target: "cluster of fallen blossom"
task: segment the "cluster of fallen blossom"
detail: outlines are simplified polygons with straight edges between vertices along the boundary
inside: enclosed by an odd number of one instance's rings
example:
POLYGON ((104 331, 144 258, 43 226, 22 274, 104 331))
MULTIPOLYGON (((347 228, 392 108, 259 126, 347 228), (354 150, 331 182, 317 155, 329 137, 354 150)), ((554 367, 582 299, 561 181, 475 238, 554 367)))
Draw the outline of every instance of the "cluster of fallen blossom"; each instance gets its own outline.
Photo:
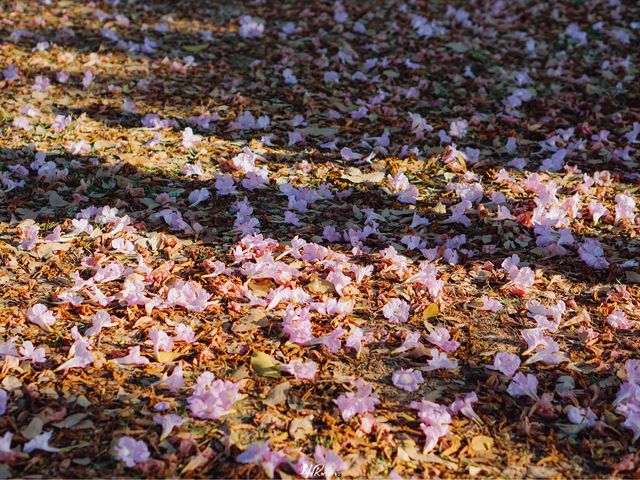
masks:
MULTIPOLYGON (((126 369, 159 364, 163 377, 151 386, 163 399, 152 405, 160 443, 195 420, 221 420, 253 392, 227 369, 205 370, 198 361, 174 361, 192 346, 204 342, 199 317, 216 310, 247 316, 256 311, 278 320, 267 336, 300 348, 273 361, 277 371, 306 386, 324 374, 321 362, 333 355, 360 357, 364 348, 376 346, 387 350, 394 371, 377 380, 411 396, 404 407, 424 432, 424 452, 435 451, 458 417, 482 424, 476 409, 484 386, 464 383, 450 402, 437 402, 424 388, 429 379, 452 379, 472 365, 486 370, 500 395, 531 398, 534 410, 562 412, 577 432, 611 426, 611 419, 597 413, 578 395, 571 371, 580 372, 569 350, 596 342, 603 332, 635 330, 637 302, 622 284, 609 292, 618 302, 593 323, 589 310, 571 295, 548 302, 538 292, 550 285, 534 259, 557 259, 591 275, 637 274, 637 252, 599 234, 612 231, 625 242, 636 235, 640 224, 635 196, 638 173, 616 173, 616 166, 635 167, 640 123, 615 119, 616 134, 604 129, 595 134, 588 125, 549 129, 538 142, 513 133, 493 143, 499 162, 469 139, 488 119, 481 113, 449 120, 437 130, 419 113, 383 106, 388 99, 416 100, 425 84, 404 88, 393 86, 395 67, 419 72, 426 54, 404 58, 370 57, 352 74, 360 56, 351 49, 340 49, 331 61, 324 55, 319 64, 322 89, 340 89, 361 81, 377 86, 375 95, 344 108, 328 108, 320 115, 270 115, 244 110, 229 118, 206 112, 179 122, 162 113, 149 112, 140 118, 140 128, 153 134, 142 146, 150 151, 172 148, 181 155, 179 177, 187 189, 143 192, 148 209, 143 217, 120 200, 96 204, 93 186, 122 167, 83 138, 74 137, 83 124, 64 113, 49 117, 30 102, 18 106, 9 126, 20 153, 2 164, 3 200, 27 198, 34 188, 43 188, 52 207, 71 207, 72 215, 39 224, 36 216, 19 222, 13 205, 10 222, 18 255, 51 255, 74 250, 79 260, 63 288, 33 302, 18 315, 41 330, 27 324, 1 330, 0 353, 4 371, 50 367, 61 377, 75 369, 99 371, 107 361, 126 369), (459 273, 477 276, 481 270, 501 293, 484 290, 460 303, 481 314, 519 316, 521 349, 503 348, 492 353, 492 361, 470 361, 459 330, 428 323, 453 303, 459 273), (352 186, 332 181, 306 182, 313 165, 304 159, 285 177, 272 164, 273 151, 298 145, 326 153, 352 186), (154 234, 167 230, 201 245, 228 242, 218 256, 200 259, 190 274, 181 274, 158 247, 154 234), (211 165, 207 160, 210 126, 254 141, 211 165), (358 131, 358 122, 376 122, 380 114, 405 130, 385 128, 379 137, 339 138, 337 129, 315 126, 318 118, 358 131), (363 173, 378 157, 392 155, 430 167, 441 183, 428 184, 411 168, 390 167, 363 173), (146 338, 128 337, 126 354, 100 340, 109 331, 133 329, 130 312, 139 312, 146 338), (216 241, 206 239, 213 227, 201 210, 214 202, 227 204, 230 226, 218 226, 216 241), (580 169, 585 152, 596 152, 613 163, 610 169, 580 169), (551 391, 538 384, 550 366, 568 366, 551 391), (55 138, 51 149, 24 143, 42 130, 55 138), (394 286, 372 300, 366 291, 385 282, 394 286), (338 207, 340 223, 317 213, 338 207), (66 337, 71 346, 61 356, 56 337, 66 337), (267 212, 263 192, 273 193, 273 211, 267 212), (182 312, 179 321, 166 322, 166 313, 182 312), (360 185, 376 185, 363 199, 360 185), (431 150, 415 147, 428 142, 437 145, 431 150), (526 156, 534 156, 540 162, 535 169, 526 156), (291 235, 276 233, 284 224, 291 235), (52 366, 51 355, 65 360, 52 366), (577 325, 570 336, 558 334, 577 325), (368 321, 354 320, 365 311, 368 321), (391 142, 394 134, 407 143, 391 142), (522 309, 511 304, 523 300, 522 309)), ((234 461, 260 466, 270 478, 280 469, 307 476, 309 465, 321 465, 327 478, 352 466, 340 451, 317 443, 307 454, 294 448, 276 448, 267 435, 242 447, 234 461)), ((392 428, 375 415, 387 400, 372 381, 355 375, 347 389, 330 399, 342 419, 366 435, 392 428)), ((608 400, 636 440, 640 435, 640 362, 627 358, 617 398, 608 400)), ((439 40, 457 29, 475 29, 470 13, 450 6, 440 22, 412 12, 410 2, 400 7, 417 39, 439 40)), ((61 93, 73 78, 65 69, 55 72, 55 85, 45 73, 29 78, 10 62, 2 72, 6 88, 25 88, 37 100, 61 93)), ((147 37, 138 42, 123 39, 114 27, 130 25, 126 15, 97 10, 101 37, 112 49, 146 57, 160 48, 157 40, 147 37)), ((517 85, 498 103, 500 116, 519 123, 527 104, 534 101, 533 74, 525 69, 508 78, 517 85)), ((127 467, 146 466, 162 448, 128 434, 113 439, 111 453, 127 467)), ((0 461, 14 461, 34 451, 61 452, 50 444, 54 430, 24 436, 22 445, 12 445, 14 432, 7 429, 0 439, 0 461)), ((242 15, 233 21, 243 42, 262 41, 274 26, 254 16, 242 15)), ((354 22, 345 3, 335 2, 329 18, 339 34, 348 27, 357 35, 368 35, 366 15, 354 22)), ((605 27, 600 21, 591 31, 624 49, 637 36, 619 26, 605 27)), ((629 57, 609 60, 606 68, 621 93, 633 68, 629 57)), ((79 81, 86 94, 100 81, 100 56, 93 51, 79 81)), ((299 89, 306 78, 284 59, 278 67, 286 88, 299 89)), ((564 28, 563 39, 575 48, 589 44, 589 34, 574 22, 564 28)), ((197 67, 197 55, 162 63, 174 72, 187 75, 197 67)), ((535 39, 519 31, 525 54, 534 59, 545 51, 535 39)), ((273 35, 285 42, 296 37, 301 26, 285 21, 273 35)), ((561 57, 546 53, 549 79, 563 76, 561 57)), ((11 384, 0 390, 0 416, 12 408, 11 384)), ((26 29, 15 29, 8 39, 15 44, 38 35, 26 29)), ((468 64, 456 80, 483 83, 468 64)), ((121 115, 137 113, 143 107, 124 97, 121 115)), ((38 39, 33 56, 55 48, 50 41, 38 39)), ((490 14, 497 19, 506 6, 497 1, 490 14)), ((159 35, 169 30, 168 20, 154 27, 159 35)), ((609 4, 624 18, 624 6, 613 0, 609 4)), ((142 78, 135 89, 149 92, 149 82, 142 78)), ((446 48, 467 52, 466 45, 453 43, 446 48)), ((74 62, 73 54, 59 52, 65 63, 74 62)), ((121 96, 123 88, 111 84, 108 91, 121 96)), ((203 31, 202 41, 213 42, 212 32, 203 31)), ((385 27, 398 35, 395 22, 385 27)))

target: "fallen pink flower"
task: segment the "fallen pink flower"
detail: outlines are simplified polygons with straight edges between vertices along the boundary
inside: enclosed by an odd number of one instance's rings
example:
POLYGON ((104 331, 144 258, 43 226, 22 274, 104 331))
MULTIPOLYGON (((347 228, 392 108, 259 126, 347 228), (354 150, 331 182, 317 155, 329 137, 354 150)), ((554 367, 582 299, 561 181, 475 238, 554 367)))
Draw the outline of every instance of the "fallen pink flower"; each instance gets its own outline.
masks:
POLYGON ((145 463, 149 460, 150 456, 148 448, 145 442, 141 440, 136 440, 131 437, 126 436, 120 438, 115 449, 116 458, 120 461, 124 462, 126 466, 131 468, 140 463, 145 463))

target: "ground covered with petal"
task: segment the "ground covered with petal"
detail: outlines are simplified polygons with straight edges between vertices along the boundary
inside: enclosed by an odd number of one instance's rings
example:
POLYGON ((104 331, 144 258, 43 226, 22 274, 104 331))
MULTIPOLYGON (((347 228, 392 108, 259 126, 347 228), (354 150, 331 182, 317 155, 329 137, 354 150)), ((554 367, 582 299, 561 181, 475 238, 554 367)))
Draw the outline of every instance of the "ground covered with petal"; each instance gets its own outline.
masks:
POLYGON ((637 476, 640 471, 640 374, 638 329, 640 298, 639 184, 640 100, 638 85, 639 6, 623 0, 551 1, 207 2, 5 0, 0 19, 0 475, 62 477, 470 477, 583 477, 637 476))

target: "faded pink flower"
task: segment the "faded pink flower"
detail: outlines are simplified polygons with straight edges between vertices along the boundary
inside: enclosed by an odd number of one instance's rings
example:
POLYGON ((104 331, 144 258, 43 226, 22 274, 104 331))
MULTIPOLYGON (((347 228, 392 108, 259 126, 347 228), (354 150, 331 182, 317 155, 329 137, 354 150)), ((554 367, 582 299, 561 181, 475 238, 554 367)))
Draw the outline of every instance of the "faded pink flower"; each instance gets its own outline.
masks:
POLYGON ((46 331, 50 331, 50 327, 56 322, 56 320, 52 312, 43 304, 36 304, 28 309, 27 314, 27 319, 31 322, 39 326, 46 331))
POLYGON ((231 409, 234 403, 242 397, 239 393, 241 385, 230 381, 216 380, 214 376, 211 372, 204 372, 198 378, 193 395, 188 398, 189 408, 193 417, 204 419, 217 419, 228 413, 231 409))
POLYGON ((512 353, 506 352, 497 352, 494 358, 494 364, 491 366, 487 366, 487 368, 498 371, 504 375, 508 377, 512 377, 520 366, 521 364, 520 358, 516 355, 512 353))
POLYGON ((421 372, 411 369, 401 369, 394 372, 392 376, 392 380, 394 385, 399 388, 406 391, 411 392, 418 390, 420 385, 424 380, 421 372))
POLYGON ((538 381, 535 375, 529 374, 525 375, 519 372, 514 376, 512 381, 507 388, 507 392, 513 397, 524 396, 528 396, 535 400, 539 400, 537 393, 538 381))
POLYGON ((382 311, 385 318, 389 320, 392 323, 404 323, 408 320, 410 311, 410 305, 406 301, 396 298, 392 298, 385 304, 382 311))
POLYGON ((373 394, 371 385, 361 379, 357 379, 354 383, 357 390, 356 392, 346 392, 333 401, 340 409, 343 420, 347 421, 357 415, 360 414, 374 411, 376 406, 380 401, 377 395, 373 394))
POLYGON ((149 460, 150 456, 148 448, 145 442, 141 440, 136 440, 131 437, 126 436, 120 438, 115 449, 116 458, 120 461, 124 462, 126 466, 131 468, 140 463, 145 463, 149 460))

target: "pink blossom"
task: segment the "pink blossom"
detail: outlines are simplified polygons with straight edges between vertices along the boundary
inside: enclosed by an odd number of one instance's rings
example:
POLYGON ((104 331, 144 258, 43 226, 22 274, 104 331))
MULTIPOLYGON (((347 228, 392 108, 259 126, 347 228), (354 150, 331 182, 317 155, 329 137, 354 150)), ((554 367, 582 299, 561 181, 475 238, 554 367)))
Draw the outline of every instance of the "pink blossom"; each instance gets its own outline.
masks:
POLYGON ((89 349, 90 343, 78 333, 76 336, 77 331, 77 327, 73 327, 72 333, 75 340, 70 349, 69 354, 69 359, 57 368, 57 370, 65 370, 71 368, 84 368, 94 362, 94 355, 89 349))
POLYGON ((156 328, 150 330, 149 337, 154 346, 154 350, 157 356, 159 351, 163 351, 170 352, 173 347, 173 341, 169 335, 165 332, 156 328))
POLYGON ((202 141, 202 136, 194 134, 191 127, 187 127, 182 133, 182 144, 183 148, 188 149, 192 148, 198 143, 202 141))
POLYGON ((178 415, 174 414, 170 414, 166 415, 155 415, 153 418, 154 422, 162 426, 162 432, 160 438, 161 441, 165 439, 172 431, 174 428, 179 427, 184 424, 187 420, 178 415))
POLYGON ((46 331, 50 331, 50 327, 56 322, 56 320, 52 312, 43 304, 35 304, 27 310, 27 319, 31 322, 39 326, 46 331))
POLYGON ((622 221, 627 220, 633 223, 635 219, 635 212, 636 202, 634 198, 626 194, 619 194, 615 196, 616 205, 615 206, 615 219, 616 223, 622 221))
POLYGON ((351 278, 339 271, 332 271, 327 275, 327 280, 333 284, 336 291, 340 296, 343 296, 343 289, 351 283, 351 278))
POLYGON ((594 225, 597 224, 600 218, 609 214, 608 209, 598 202, 593 200, 588 204, 588 209, 589 213, 592 218, 594 225))
POLYGON ((431 343, 437 346, 446 352, 454 352, 460 346, 459 342, 450 340, 450 334, 449 330, 443 327, 439 327, 429 334, 427 340, 431 343))
POLYGON ((314 342, 314 344, 321 344, 326 348, 332 353, 337 353, 340 349, 342 345, 340 338, 346 334, 346 331, 342 327, 338 327, 329 334, 318 338, 314 342))
POLYGON ((192 343, 195 339, 195 333, 191 327, 185 324, 179 323, 181 324, 176 325, 173 340, 179 342, 192 343))
POLYGON ((380 401, 377 395, 373 394, 371 385, 361 379, 357 379, 354 384, 358 392, 346 392, 333 401, 340 409, 343 420, 347 421, 357 415, 360 414, 374 411, 376 406, 380 401))
POLYGON ((539 399, 537 393, 538 381, 535 375, 529 374, 525 375, 519 372, 514 376, 512 381, 507 388, 507 392, 513 397, 524 396, 528 396, 535 400, 539 399))
POLYGON ((502 304, 498 300, 491 298, 486 295, 481 296, 482 305, 477 309, 485 311, 497 312, 502 309, 502 304))
POLYGON ((309 342, 314 338, 312 333, 310 320, 311 316, 308 308, 292 308, 290 305, 285 312, 282 323, 283 332, 289 339, 293 343, 301 345, 307 344, 309 342))
POLYGON ((112 322, 112 318, 107 311, 103 310, 98 310, 94 315, 91 327, 85 331, 85 336, 94 336, 99 334, 102 328, 118 325, 116 323, 112 322))
POLYGON ((212 303, 209 302, 210 294, 201 286, 194 282, 187 282, 180 280, 167 292, 167 299, 165 305, 169 307, 176 306, 181 306, 185 308, 189 311, 200 312, 204 311, 212 303))
POLYGON ((401 353, 418 347, 423 346, 420 340, 420 332, 415 332, 407 331, 406 336, 401 346, 395 349, 393 353, 401 353))
POLYGON ((231 409, 234 403, 242 397, 239 393, 241 385, 230 381, 216 380, 214 376, 211 372, 204 372, 198 378, 193 395, 188 398, 189 408, 193 417, 204 419, 217 419, 228 413, 231 409))
POLYGON ((179 391, 182 387, 184 383, 183 370, 181 365, 177 365, 173 370, 172 374, 161 381, 162 384, 167 386, 174 393, 179 391))
POLYGON ((19 353, 21 354, 23 359, 28 359, 35 363, 42 363, 46 361, 45 348, 38 348, 36 349, 31 341, 25 341, 19 349, 19 353))
POLYGON ((470 392, 463 398, 458 398, 450 405, 449 410, 451 414, 456 414, 459 412, 463 414, 466 417, 479 423, 480 419, 473 409, 473 404, 478 402, 478 398, 476 392, 470 392))
POLYGON ((40 229, 37 225, 33 224, 26 224, 19 227, 18 228, 19 233, 22 240, 20 248, 27 251, 32 250, 36 247, 38 240, 38 234, 40 229))
POLYGON ((487 368, 498 371, 504 375, 508 377, 512 377, 520 366, 521 362, 519 357, 513 353, 505 352, 497 352, 494 358, 494 363, 492 366, 488 366, 487 368))
POLYGON ((393 298, 384 305, 383 309, 383 313, 384 317, 392 323, 404 323, 408 320, 410 312, 410 305, 405 301, 397 298, 393 298))
POLYGON ((150 456, 148 448, 146 444, 143 440, 136 440, 131 437, 126 436, 120 438, 114 450, 117 459, 125 463, 126 466, 131 468, 140 463, 145 463, 149 460, 150 456))
POLYGON ((249 464, 249 463, 261 466, 268 478, 273 478, 275 471, 278 467, 287 464, 287 459, 283 453, 271 451, 269 439, 261 444, 257 443, 250 444, 247 449, 236 457, 237 462, 245 464, 249 464))
POLYGON ((622 330, 629 330, 635 327, 635 322, 628 320, 625 313, 618 310, 614 310, 607 318, 607 323, 614 328, 622 330))
POLYGON ((317 464, 324 467, 324 474, 326 480, 333 478, 336 473, 349 468, 349 464, 341 459, 342 458, 332 450, 323 447, 317 444, 314 451, 314 459, 317 464))
POLYGON ((567 360, 567 359, 564 353, 560 351, 559 344, 549 337, 543 337, 544 343, 542 349, 537 352, 524 363, 528 365, 541 361, 548 364, 555 365, 567 360))
POLYGON ((411 402, 410 408, 418 410, 418 416, 422 422, 421 426, 426 438, 424 449, 425 453, 434 449, 440 438, 448 433, 450 424, 452 419, 446 407, 430 401, 423 400, 419 402, 411 402))
POLYGON ((430 352, 432 356, 432 359, 428 360, 427 365, 428 366, 421 368, 426 371, 431 371, 439 369, 454 369, 458 367, 458 361, 448 359, 446 352, 441 352, 436 349, 431 349, 430 352))
POLYGON ((122 365, 141 365, 148 364, 149 360, 140 354, 140 346, 129 347, 129 351, 128 355, 116 359, 116 362, 122 365))
POLYGON ((394 385, 399 388, 406 391, 411 392, 418 390, 420 385, 424 380, 421 372, 411 369, 401 369, 394 372, 392 376, 392 380, 394 385))
POLYGON ((303 360, 294 360, 287 364, 282 366, 282 369, 293 375, 297 379, 302 379, 313 380, 317 372, 318 367, 316 363, 312 361, 306 362, 301 361, 303 360))

